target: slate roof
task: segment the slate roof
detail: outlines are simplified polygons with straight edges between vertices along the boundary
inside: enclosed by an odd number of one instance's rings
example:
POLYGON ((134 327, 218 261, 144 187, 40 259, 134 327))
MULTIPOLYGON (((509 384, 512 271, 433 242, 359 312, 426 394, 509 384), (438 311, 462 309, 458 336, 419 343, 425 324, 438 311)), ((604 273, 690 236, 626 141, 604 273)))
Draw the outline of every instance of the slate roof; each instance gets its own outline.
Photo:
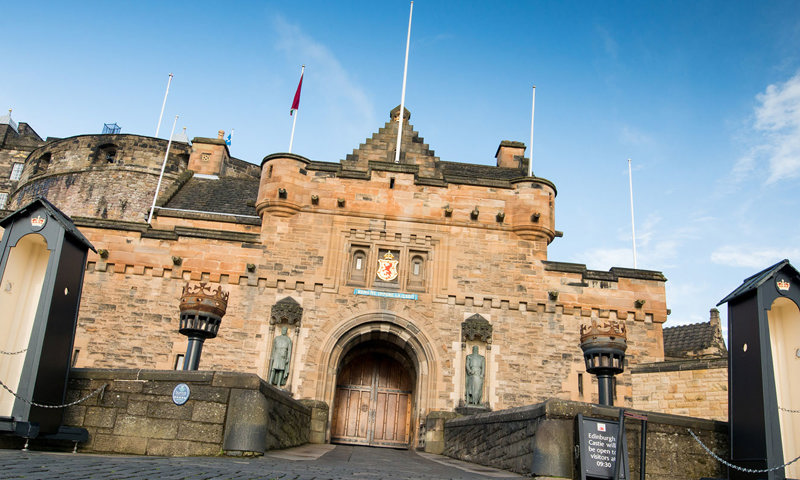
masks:
POLYGON ((254 206, 258 194, 259 178, 248 178, 226 177, 215 179, 191 177, 167 203, 164 207, 169 208, 241 215, 257 216, 257 212, 254 206))
POLYGON ((695 352, 701 352, 708 349, 717 348, 720 354, 727 354, 727 351, 722 340, 719 325, 711 322, 706 322, 694 324, 663 328, 664 351, 665 357, 680 358, 696 356, 695 352))
POLYGON ((785 259, 745 279, 741 285, 722 300, 716 305, 718 306, 744 294, 750 291, 755 290, 765 282, 773 277, 773 275, 784 267, 788 265, 796 276, 800 276, 800 274, 791 264, 788 259, 785 259))

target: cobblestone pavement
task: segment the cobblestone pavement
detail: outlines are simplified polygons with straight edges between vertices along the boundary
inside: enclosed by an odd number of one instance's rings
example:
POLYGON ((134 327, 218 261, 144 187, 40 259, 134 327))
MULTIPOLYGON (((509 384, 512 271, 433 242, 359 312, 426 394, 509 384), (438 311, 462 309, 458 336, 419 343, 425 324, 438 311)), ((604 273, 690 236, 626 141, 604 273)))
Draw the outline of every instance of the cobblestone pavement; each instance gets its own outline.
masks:
POLYGON ((12 450, 0 450, 0 479, 76 480, 81 479, 161 479, 168 480, 191 479, 253 479, 276 480, 393 479, 432 479, 437 480, 452 479, 481 480, 522 478, 516 474, 459 461, 446 457, 403 450, 350 446, 308 445, 298 448, 268 453, 265 457, 249 458, 211 457, 186 457, 176 458, 59 453, 12 450))

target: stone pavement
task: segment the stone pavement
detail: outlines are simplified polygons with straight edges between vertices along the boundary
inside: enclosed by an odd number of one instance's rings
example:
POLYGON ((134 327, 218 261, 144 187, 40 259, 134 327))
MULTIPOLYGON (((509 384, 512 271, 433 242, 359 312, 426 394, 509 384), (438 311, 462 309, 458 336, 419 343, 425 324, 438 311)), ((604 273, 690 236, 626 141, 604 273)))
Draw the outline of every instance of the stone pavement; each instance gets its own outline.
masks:
POLYGON ((413 451, 338 445, 306 445, 291 449, 269 452, 264 457, 250 458, 220 457, 152 457, 59 453, 13 450, 0 450, 0 479, 60 480, 107 479, 111 480, 136 479, 192 480, 209 479, 317 480, 354 479, 370 480, 385 479, 429 479, 438 480, 451 479, 482 480, 522 478, 514 473, 493 469, 432 454, 418 453, 413 451))

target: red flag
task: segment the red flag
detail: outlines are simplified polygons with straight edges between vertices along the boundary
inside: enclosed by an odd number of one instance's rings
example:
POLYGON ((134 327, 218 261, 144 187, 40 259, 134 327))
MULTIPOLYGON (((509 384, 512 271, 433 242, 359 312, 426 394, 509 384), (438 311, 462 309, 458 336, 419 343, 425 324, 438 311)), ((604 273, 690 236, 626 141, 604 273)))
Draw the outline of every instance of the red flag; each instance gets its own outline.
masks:
POLYGON ((290 117, 293 113, 293 112, 299 109, 299 106, 301 90, 303 79, 303 74, 301 74, 301 77, 294 97, 290 111, 290 117))

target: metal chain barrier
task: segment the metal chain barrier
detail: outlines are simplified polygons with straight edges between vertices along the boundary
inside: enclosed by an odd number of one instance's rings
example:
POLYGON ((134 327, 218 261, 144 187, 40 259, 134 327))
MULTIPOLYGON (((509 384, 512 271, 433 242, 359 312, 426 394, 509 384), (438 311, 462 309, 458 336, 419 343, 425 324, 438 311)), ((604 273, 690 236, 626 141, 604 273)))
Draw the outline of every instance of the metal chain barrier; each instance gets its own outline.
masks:
POLYGON ((788 462, 782 465, 764 469, 751 469, 738 466, 731 463, 723 459, 711 451, 695 434, 691 429, 687 429, 690 434, 706 452, 719 462, 728 467, 746 473, 767 473, 782 469, 800 460, 800 456, 799 456, 788 462))
POLYGON ((40 404, 23 398, 13 391, 4 383, 0 380, 0 386, 18 399, 28 404, 36 407, 53 409, 69 407, 83 402, 95 395, 104 391, 108 384, 105 384, 99 388, 80 399, 67 404, 59 405, 52 405, 40 404))
POLYGON ((14 352, 8 352, 0 350, 0 354, 7 355, 15 355, 23 353, 27 351, 27 348, 25 349, 14 352))

